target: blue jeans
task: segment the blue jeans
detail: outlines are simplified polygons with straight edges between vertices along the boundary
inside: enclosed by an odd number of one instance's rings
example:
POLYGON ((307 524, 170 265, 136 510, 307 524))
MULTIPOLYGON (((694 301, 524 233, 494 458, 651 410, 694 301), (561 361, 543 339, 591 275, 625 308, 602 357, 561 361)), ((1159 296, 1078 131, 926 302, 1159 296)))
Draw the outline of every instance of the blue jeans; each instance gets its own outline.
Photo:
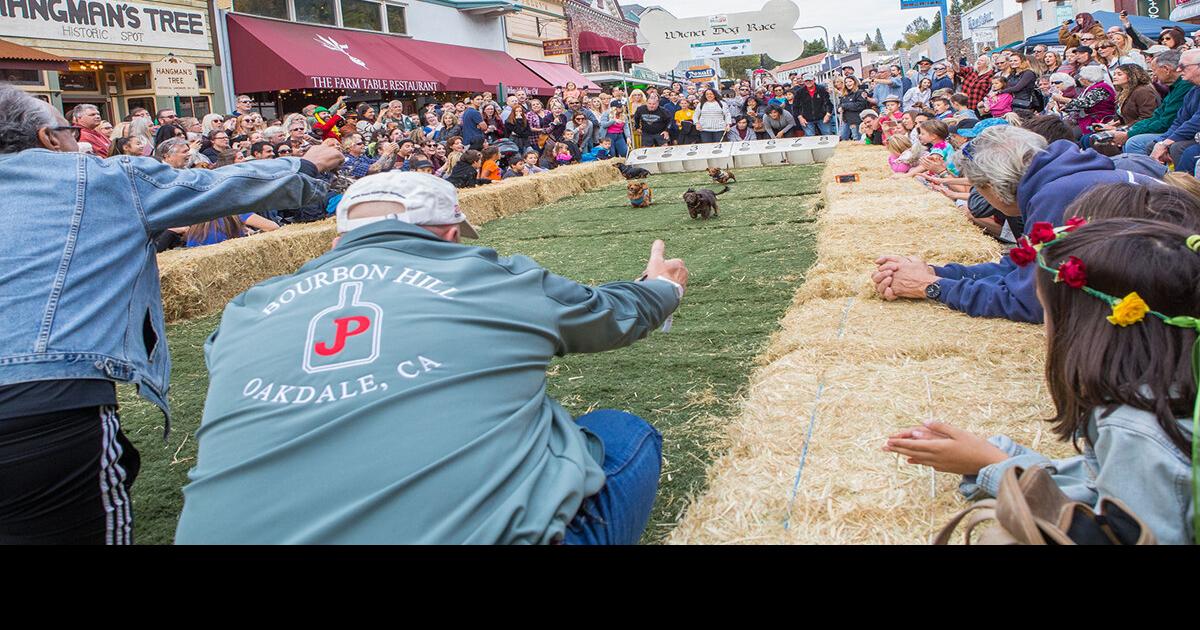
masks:
POLYGON ((657 492, 662 460, 662 437, 656 429, 638 416, 617 410, 598 410, 579 417, 575 421, 602 440, 605 452, 602 467, 606 477, 605 485, 598 494, 585 499, 578 513, 568 527, 563 543, 579 545, 633 545, 638 543, 649 519, 657 492))
POLYGON ((858 124, 843 124, 839 136, 841 140, 854 140, 856 141, 861 139, 861 135, 858 128, 858 124))
POLYGON ((715 143, 722 142, 726 134, 725 132, 719 131, 700 131, 701 143, 715 143))
POLYGON ((1197 163, 1200 159, 1200 144, 1192 144, 1184 149, 1180 155, 1180 159, 1174 163, 1176 172, 1192 174, 1195 172, 1197 163))
POLYGON ((1128 138, 1124 147, 1124 152, 1132 154, 1147 155, 1150 153, 1161 134, 1141 134, 1128 138))
POLYGON ((608 133, 607 136, 612 142, 613 155, 619 157, 626 157, 628 152, 628 146, 623 133, 608 133))
POLYGON ((804 127, 805 136, 830 135, 834 135, 837 133, 834 125, 832 122, 810 121, 804 127))

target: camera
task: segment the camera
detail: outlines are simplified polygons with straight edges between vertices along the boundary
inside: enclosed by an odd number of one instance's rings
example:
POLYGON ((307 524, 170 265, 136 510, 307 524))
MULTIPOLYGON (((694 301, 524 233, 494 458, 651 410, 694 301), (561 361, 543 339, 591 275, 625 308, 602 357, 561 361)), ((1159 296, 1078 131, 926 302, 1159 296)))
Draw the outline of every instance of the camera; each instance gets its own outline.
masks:
POLYGON ((1110 142, 1114 137, 1114 132, 1108 131, 1103 132, 1099 132, 1092 135, 1092 142, 1110 142))

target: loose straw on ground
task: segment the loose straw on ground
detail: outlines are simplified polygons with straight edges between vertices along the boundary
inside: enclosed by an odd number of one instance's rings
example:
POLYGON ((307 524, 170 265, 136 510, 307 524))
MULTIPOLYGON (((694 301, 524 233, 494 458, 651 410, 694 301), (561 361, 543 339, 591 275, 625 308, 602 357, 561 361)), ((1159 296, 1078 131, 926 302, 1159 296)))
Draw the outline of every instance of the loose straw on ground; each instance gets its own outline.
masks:
MULTIPOLYGON (((929 495, 928 470, 881 450, 886 436, 931 416, 982 434, 1005 433, 1026 444, 1035 443, 1051 410, 1042 387, 1041 327, 1000 320, 971 318, 931 302, 910 300, 887 303, 876 296, 868 277, 879 255, 891 253, 923 256, 930 263, 976 263, 999 259, 1000 247, 965 220, 956 206, 910 179, 892 179, 882 148, 840 145, 823 174, 825 204, 817 237, 818 258, 752 376, 746 400, 727 431, 730 447, 710 468, 707 492, 696 498, 667 541, 671 543, 927 543, 932 522, 938 526, 964 505, 956 490, 958 476, 937 473, 932 500, 929 495), (835 175, 857 171, 860 183, 836 184, 835 175), (856 298, 847 316, 847 299, 856 298)), ((1069 445, 1041 444, 1042 452, 1052 456, 1070 454, 1069 445)))

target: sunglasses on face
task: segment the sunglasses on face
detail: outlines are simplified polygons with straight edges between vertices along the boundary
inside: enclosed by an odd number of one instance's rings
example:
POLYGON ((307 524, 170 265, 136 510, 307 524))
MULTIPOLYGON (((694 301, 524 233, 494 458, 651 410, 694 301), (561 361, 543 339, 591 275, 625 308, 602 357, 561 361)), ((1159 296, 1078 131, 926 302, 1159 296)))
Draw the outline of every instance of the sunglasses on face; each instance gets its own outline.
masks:
POLYGON ((254 101, 248 100, 239 100, 238 103, 241 104, 250 104, 254 101))
POLYGON ((284 155, 291 154, 291 149, 289 148, 283 148, 281 147, 277 152, 278 155, 284 155))

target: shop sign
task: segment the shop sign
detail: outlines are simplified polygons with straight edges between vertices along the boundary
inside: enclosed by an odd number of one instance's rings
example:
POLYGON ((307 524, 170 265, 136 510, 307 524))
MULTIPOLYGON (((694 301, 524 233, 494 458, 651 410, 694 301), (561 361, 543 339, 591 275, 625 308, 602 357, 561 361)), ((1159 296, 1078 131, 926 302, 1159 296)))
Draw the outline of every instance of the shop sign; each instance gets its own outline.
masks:
POLYGON ((1061 2, 1056 5, 1055 14, 1056 23, 1061 24, 1066 21, 1074 19, 1074 9, 1073 4, 1066 2, 1061 2))
POLYGON ((1170 14, 1176 3, 1169 0, 1138 0, 1138 15, 1159 19, 1166 19, 1170 14))
POLYGON ((568 55, 572 54, 573 50, 571 39, 567 38, 559 39, 542 40, 543 53, 545 56, 568 55))
POLYGON ((179 96, 196 96, 200 95, 196 66, 172 56, 160 61, 151 64, 151 71, 155 95, 168 97, 179 96))
POLYGON ((716 77, 716 70, 710 66, 705 65, 703 66, 693 66, 685 71, 685 78, 690 81, 700 83, 710 81, 716 77))
POLYGON ((369 91, 433 92, 440 89, 440 84, 435 81, 385 79, 324 76, 311 76, 310 81, 312 88, 325 89, 369 91))
POLYGON ((647 42, 644 65, 663 73, 672 70, 683 60, 766 53, 779 62, 791 61, 801 56, 804 46, 802 39, 792 30, 800 16, 799 8, 793 0, 769 0, 760 10, 689 18, 678 18, 662 9, 649 9, 640 16, 638 41, 647 42))
POLYGON ((112 0, 0 0, 0 36, 133 46, 194 50, 209 50, 210 42, 206 10, 112 0))
POLYGON ((661 75, 645 68, 634 66, 632 69, 631 74, 636 78, 648 81, 657 81, 661 80, 661 75))

